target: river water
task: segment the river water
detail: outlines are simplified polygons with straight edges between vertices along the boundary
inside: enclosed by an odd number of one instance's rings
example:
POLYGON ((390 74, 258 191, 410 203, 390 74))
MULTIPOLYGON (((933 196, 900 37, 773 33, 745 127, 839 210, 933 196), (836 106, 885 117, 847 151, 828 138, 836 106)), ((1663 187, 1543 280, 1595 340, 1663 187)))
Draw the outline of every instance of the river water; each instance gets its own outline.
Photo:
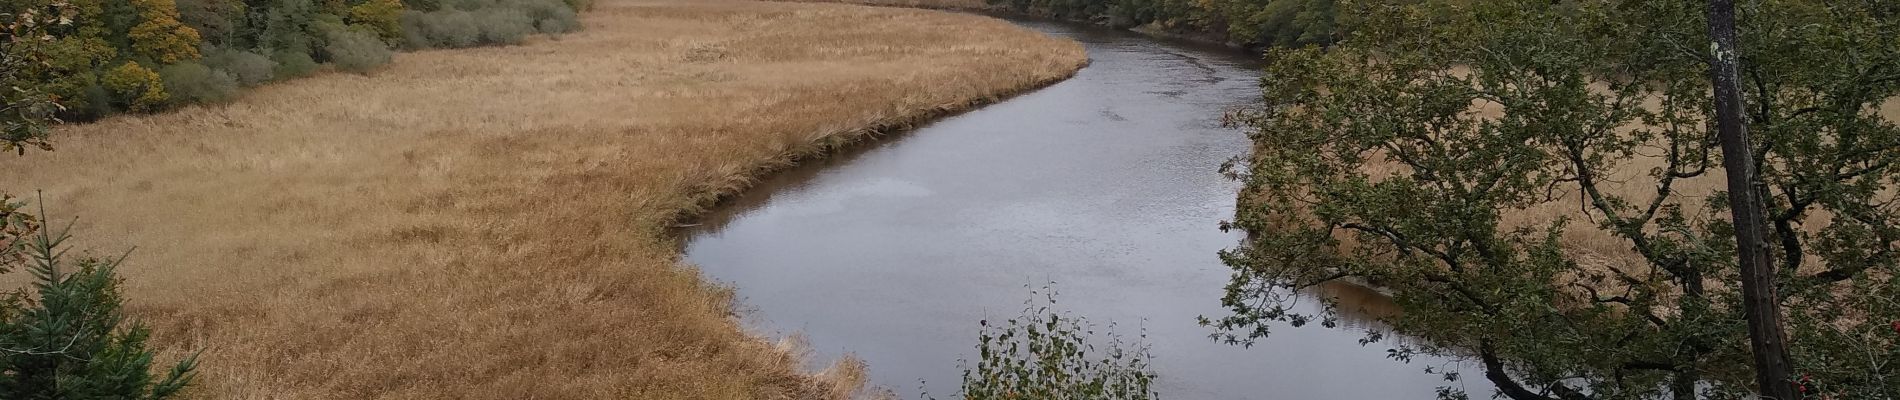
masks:
MULTIPOLYGON (((1215 253, 1238 244, 1240 233, 1217 230, 1218 222, 1232 217, 1238 184, 1216 173, 1220 162, 1248 152, 1244 133, 1219 126, 1224 111, 1259 99, 1257 63, 1241 52, 1064 23, 1016 21, 1023 26, 1084 43, 1093 62, 1067 81, 776 175, 682 233, 686 257, 712 279, 735 287, 750 325, 770 335, 802 334, 821 363, 850 353, 868 362, 872 383, 913 399, 923 385, 938 398, 954 396, 961 358, 973 358, 979 320, 1015 317, 1033 288, 1054 281, 1060 307, 1099 323, 1115 322, 1125 337, 1145 328, 1162 397, 1178 399, 1428 399, 1446 382, 1422 369, 1444 366, 1436 360, 1391 361, 1383 344, 1362 346, 1358 340, 1377 324, 1360 318, 1339 329, 1275 327, 1273 335, 1250 348, 1214 343, 1195 316, 1224 316, 1218 301, 1230 273, 1215 253)), ((1332 293, 1379 313, 1376 293, 1346 288, 1332 293)), ((1486 387, 1467 387, 1476 398, 1491 394, 1486 387)))

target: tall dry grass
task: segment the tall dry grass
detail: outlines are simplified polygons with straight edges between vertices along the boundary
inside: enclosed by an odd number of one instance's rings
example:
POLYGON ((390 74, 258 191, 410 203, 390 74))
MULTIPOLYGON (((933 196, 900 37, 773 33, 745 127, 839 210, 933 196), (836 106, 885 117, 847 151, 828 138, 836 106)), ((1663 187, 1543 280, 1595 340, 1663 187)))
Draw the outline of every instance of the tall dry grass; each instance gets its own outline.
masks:
POLYGON ((1000 9, 991 5, 985 0, 774 0, 778 1, 813 3, 838 3, 877 6, 969 11, 986 11, 1000 9))
MULTIPOLYGON (((1511 210, 1502 215, 1501 225, 1507 227, 1544 226, 1560 218, 1570 219, 1563 236, 1564 244, 1573 256, 1587 267, 1614 267, 1627 271, 1648 271, 1648 263, 1634 249, 1630 242, 1597 225, 1604 217, 1592 208, 1582 193, 1571 184, 1556 192, 1557 200, 1521 210, 1511 210)), ((1657 147, 1642 149, 1630 159, 1619 164, 1602 179, 1601 188, 1606 194, 1622 197, 1636 204, 1646 204, 1656 196, 1657 179, 1649 173, 1669 166, 1661 143, 1651 143, 1657 147)), ((1692 219, 1702 214, 1708 197, 1727 189, 1726 174, 1718 163, 1701 176, 1678 180, 1672 186, 1673 198, 1665 203, 1680 206, 1692 219)), ((1831 216, 1826 210, 1813 210, 1801 224, 1800 228, 1813 232, 1823 229, 1831 216)), ((1876 112, 1887 120, 1900 121, 1900 99, 1893 99, 1884 103, 1876 112)), ((1825 270, 1826 264, 1817 258, 1810 258, 1803 266, 1811 272, 1825 270)))
MULTIPOLYGON (((1561 235, 1563 249, 1582 269, 1606 273, 1614 269, 1641 276, 1652 272, 1652 264, 1640 255, 1630 241, 1599 225, 1606 217, 1592 206, 1584 193, 1574 184, 1553 186, 1550 200, 1527 207, 1501 210, 1499 229, 1543 228, 1561 219, 1568 220, 1561 235)), ((1659 140, 1640 146, 1636 154, 1615 164, 1600 177, 1599 188, 1606 195, 1618 197, 1638 205, 1645 205, 1655 198, 1658 180, 1650 174, 1668 167, 1665 144, 1659 140)), ((1709 197, 1727 189, 1726 174, 1718 162, 1700 176, 1675 180, 1671 187, 1671 196, 1663 204, 1679 206, 1692 221, 1710 217, 1705 213, 1709 197)), ((1411 174, 1411 170, 1396 160, 1378 158, 1362 167, 1368 176, 1375 180, 1411 174)), ((1832 215, 1829 211, 1816 209, 1796 224, 1796 228, 1816 233, 1827 227, 1832 215)), ((1498 103, 1474 102, 1471 110, 1474 118, 1491 119, 1502 117, 1504 110, 1498 103)), ((1873 112, 1890 121, 1900 121, 1900 97, 1884 102, 1873 112)), ((1828 270, 1826 262, 1811 254, 1807 254, 1801 270, 1811 273, 1828 270)), ((1347 250, 1361 245, 1358 234, 1341 230, 1333 234, 1347 250)), ((1577 275, 1560 276, 1554 284, 1581 292, 1577 275)), ((1652 223, 1645 229, 1653 235, 1660 228, 1652 223)), ((1619 128, 1627 132, 1643 126, 1632 125, 1619 128)), ((1720 286, 1728 283, 1711 281, 1705 284, 1720 286)), ((1885 196, 1894 196, 1895 191, 1890 187, 1885 196)), ((1716 214, 1715 218, 1727 219, 1726 214, 1716 214)), ((1611 282, 1591 285, 1614 285, 1619 283, 1611 282)), ((1265 188, 1249 188, 1257 191, 1265 188)))
POLYGON ((605 0, 584 17, 586 32, 527 45, 406 54, 374 76, 333 74, 257 89, 233 103, 61 128, 55 152, 0 158, 0 186, 16 192, 40 189, 55 218, 77 217, 82 246, 106 252, 139 246, 123 272, 132 316, 152 325, 167 358, 204 348, 200 396, 210 398, 826 398, 848 393, 855 375, 846 368, 815 376, 804 373, 795 355, 743 332, 731 316, 730 296, 682 264, 664 229, 679 216, 698 212, 719 196, 741 190, 759 173, 885 128, 898 127, 1063 78, 1086 62, 1081 46, 982 17, 925 11, 830 5, 721 1, 605 0))

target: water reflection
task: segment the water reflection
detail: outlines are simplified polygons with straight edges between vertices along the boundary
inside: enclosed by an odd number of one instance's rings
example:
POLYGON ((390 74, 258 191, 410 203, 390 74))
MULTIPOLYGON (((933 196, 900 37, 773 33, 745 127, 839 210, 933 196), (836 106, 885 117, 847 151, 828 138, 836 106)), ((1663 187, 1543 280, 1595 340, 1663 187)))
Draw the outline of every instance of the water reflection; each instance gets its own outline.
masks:
POLYGON ((1355 331, 1373 331, 1389 333, 1391 327, 1385 323, 1386 319, 1400 314, 1400 307, 1383 293, 1370 287, 1346 282, 1334 281, 1325 283, 1309 290, 1308 294, 1334 301, 1340 328, 1355 331))

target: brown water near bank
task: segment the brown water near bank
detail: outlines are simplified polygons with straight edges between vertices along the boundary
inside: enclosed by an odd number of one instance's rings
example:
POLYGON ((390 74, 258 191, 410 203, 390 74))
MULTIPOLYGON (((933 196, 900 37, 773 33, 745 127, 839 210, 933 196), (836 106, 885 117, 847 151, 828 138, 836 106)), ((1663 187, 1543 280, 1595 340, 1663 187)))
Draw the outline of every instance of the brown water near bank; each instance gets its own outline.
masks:
MULTIPOLYGON (((1365 330, 1381 330, 1376 317, 1393 311, 1375 291, 1348 286, 1322 288, 1318 295, 1343 298, 1346 314, 1339 329, 1276 327, 1273 336, 1250 348, 1213 343, 1194 317, 1225 315, 1218 301, 1230 273, 1215 253, 1238 244, 1240 233, 1219 231, 1218 222, 1232 217, 1237 184, 1216 173, 1219 163, 1249 150, 1247 138, 1217 122, 1226 109, 1258 100, 1256 64, 1248 55, 1229 49, 1061 23, 1021 21, 1024 26, 1085 43, 1093 61, 1071 80, 778 175, 683 233, 687 258, 712 279, 733 285, 756 327, 776 334, 803 334, 823 361, 849 353, 868 361, 873 382, 907 397, 916 395, 920 379, 939 398, 954 393, 958 358, 972 356, 978 320, 1013 317, 1031 286, 1054 281, 1063 307, 1099 322, 1116 321, 1127 336, 1142 328, 1152 344, 1163 397, 1181 399, 1428 399, 1444 381, 1421 370, 1445 365, 1443 360, 1390 361, 1384 345, 1361 346, 1365 330)), ((1466 382, 1475 397, 1490 394, 1480 382, 1466 382)))

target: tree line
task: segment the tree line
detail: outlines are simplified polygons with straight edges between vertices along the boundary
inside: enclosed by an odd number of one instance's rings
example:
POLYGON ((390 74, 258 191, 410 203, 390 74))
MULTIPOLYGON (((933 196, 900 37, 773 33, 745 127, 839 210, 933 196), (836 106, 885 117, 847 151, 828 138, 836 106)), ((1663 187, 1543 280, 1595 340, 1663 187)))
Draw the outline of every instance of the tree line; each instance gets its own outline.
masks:
POLYGON ((1308 45, 1328 45, 1338 40, 1343 33, 1339 0, 989 0, 990 4, 1007 8, 1012 11, 1065 19, 1090 21, 1119 28, 1149 25, 1164 31, 1212 35, 1216 38, 1230 43, 1256 48, 1272 46, 1293 47, 1308 45))
POLYGON ((31 60, 1 83, 51 96, 58 108, 51 116, 66 120, 86 121, 124 112, 152 112, 190 104, 226 100, 241 88, 310 75, 326 65, 343 71, 366 72, 392 60, 392 51, 518 43, 533 34, 561 34, 579 29, 575 11, 586 7, 585 0, 0 0, 0 16, 23 22, 34 16, 50 16, 50 23, 31 28, 44 39, 11 48, 17 58, 31 60))

